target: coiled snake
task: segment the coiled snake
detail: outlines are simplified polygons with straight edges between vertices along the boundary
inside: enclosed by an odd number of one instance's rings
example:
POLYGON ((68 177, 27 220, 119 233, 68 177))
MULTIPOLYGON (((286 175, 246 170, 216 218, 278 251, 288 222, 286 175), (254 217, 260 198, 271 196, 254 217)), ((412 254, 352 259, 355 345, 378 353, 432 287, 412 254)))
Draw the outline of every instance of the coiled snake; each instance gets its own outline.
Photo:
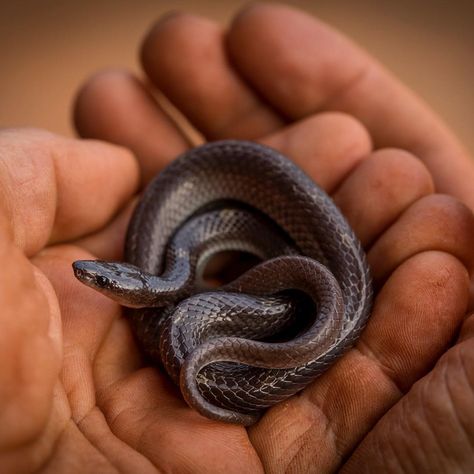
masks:
POLYGON ((229 140, 207 144, 184 153, 155 178, 145 191, 132 217, 126 238, 125 263, 97 261, 78 261, 72 266, 79 280, 130 308, 127 312, 138 341, 153 361, 164 367, 171 378, 178 384, 187 403, 209 418, 248 425, 254 423, 266 408, 285 399, 303 389, 351 346, 360 333, 369 315, 372 291, 367 263, 360 244, 341 213, 329 197, 292 162, 274 150, 251 142, 229 140), (226 286, 211 290, 202 287, 202 274, 207 262, 214 254, 228 250, 248 252, 262 261, 226 286))

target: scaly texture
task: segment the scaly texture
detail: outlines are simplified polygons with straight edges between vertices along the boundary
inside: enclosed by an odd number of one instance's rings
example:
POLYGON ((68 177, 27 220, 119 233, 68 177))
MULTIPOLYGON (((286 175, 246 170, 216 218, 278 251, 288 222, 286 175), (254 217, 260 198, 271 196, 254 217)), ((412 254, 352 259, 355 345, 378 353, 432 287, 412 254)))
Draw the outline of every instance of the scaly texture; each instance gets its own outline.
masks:
POLYGON ((276 151, 254 143, 239 141, 224 141, 207 144, 189 151, 177 159, 150 183, 134 213, 127 233, 125 258, 129 265, 105 262, 76 262, 75 271, 79 279, 128 306, 153 306, 128 311, 136 335, 146 352, 178 383, 187 402, 206 416, 229 422, 250 424, 256 421, 264 409, 296 393, 313 380, 352 345, 366 322, 371 307, 371 286, 367 264, 360 244, 342 215, 330 198, 295 165, 276 151), (216 291, 202 291, 197 283, 203 267, 210 256, 223 250, 240 250, 252 253, 264 261, 230 284, 216 291))

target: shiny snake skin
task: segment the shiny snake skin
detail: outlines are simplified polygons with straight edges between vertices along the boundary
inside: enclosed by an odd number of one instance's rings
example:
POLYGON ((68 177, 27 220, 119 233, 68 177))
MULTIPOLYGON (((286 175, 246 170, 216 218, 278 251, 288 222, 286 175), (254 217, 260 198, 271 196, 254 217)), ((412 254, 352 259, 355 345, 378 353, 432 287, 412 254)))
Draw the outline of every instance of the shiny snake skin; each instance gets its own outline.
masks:
POLYGON ((125 249, 125 262, 79 261, 73 265, 76 278, 130 308, 127 313, 139 343, 154 362, 163 367, 180 388, 187 403, 207 417, 228 422, 250 425, 269 407, 302 390, 350 347, 363 329, 370 312, 372 295, 369 271, 361 245, 333 201, 293 163, 273 149, 246 141, 223 141, 206 144, 184 153, 155 178, 145 191, 129 225, 125 249), (214 254, 229 250, 251 253, 262 261, 222 288, 210 289, 203 286, 203 269, 214 254))

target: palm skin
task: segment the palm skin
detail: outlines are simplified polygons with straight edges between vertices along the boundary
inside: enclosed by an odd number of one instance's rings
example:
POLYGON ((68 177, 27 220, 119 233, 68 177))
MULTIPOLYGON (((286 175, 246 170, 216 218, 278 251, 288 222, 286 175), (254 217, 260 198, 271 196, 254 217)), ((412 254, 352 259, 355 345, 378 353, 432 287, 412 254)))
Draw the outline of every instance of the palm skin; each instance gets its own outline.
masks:
MULTIPOLYGON (((474 354, 473 319, 465 316, 469 299, 469 275, 474 257, 471 246, 474 224, 471 210, 453 198, 432 193, 434 189, 456 195, 470 205, 474 203, 464 182, 474 173, 450 135, 411 97, 394 101, 393 109, 406 107, 416 117, 420 136, 408 138, 401 110, 384 138, 376 127, 380 120, 391 121, 378 110, 366 110, 345 94, 348 103, 311 109, 311 97, 293 98, 285 107, 284 95, 295 79, 299 85, 291 90, 313 92, 302 69, 296 75, 295 64, 276 75, 288 86, 268 83, 251 58, 257 48, 279 48, 271 28, 281 30, 282 17, 289 30, 285 37, 298 42, 298 34, 317 35, 337 46, 328 49, 337 55, 341 38, 302 14, 282 7, 257 5, 243 11, 224 38, 221 29, 204 19, 179 14, 162 20, 146 38, 142 52, 144 67, 151 79, 208 139, 232 137, 258 139, 288 154, 333 196, 366 248, 378 291, 371 320, 355 348, 299 395, 273 408, 251 429, 206 420, 187 407, 166 377, 144 362, 118 306, 74 280, 70 262, 84 258, 120 259, 124 232, 136 193, 163 165, 188 146, 186 140, 136 79, 122 72, 108 72, 95 77, 83 88, 76 105, 76 122, 81 133, 131 147, 137 159, 122 148, 93 141, 68 140, 35 131, 3 131, 0 136, 2 146, 1 189, 5 190, 1 215, 2 283, 0 400, 0 472, 250 472, 468 472, 472 469, 474 354), (445 177, 443 159, 449 158, 458 177, 445 177), (439 130, 435 137, 418 125, 425 122, 439 130), (203 70, 216 81, 199 81, 203 70), (238 50, 245 38, 255 46, 238 50), (420 157, 387 146, 409 148, 420 157), (179 53, 184 61, 169 61, 179 53)), ((333 101, 341 71, 335 71, 325 87, 314 87, 333 101)), ((356 53, 351 50, 343 56, 353 58, 356 53)), ((276 67, 269 58, 267 68, 276 67)))

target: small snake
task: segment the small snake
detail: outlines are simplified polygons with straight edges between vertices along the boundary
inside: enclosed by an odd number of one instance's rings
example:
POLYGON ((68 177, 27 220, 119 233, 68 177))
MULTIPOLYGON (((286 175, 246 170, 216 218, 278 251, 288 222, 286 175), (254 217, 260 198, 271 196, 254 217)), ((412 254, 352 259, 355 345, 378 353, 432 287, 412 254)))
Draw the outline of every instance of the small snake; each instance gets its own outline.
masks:
POLYGON ((254 423, 266 409, 300 391, 324 371, 353 344, 363 328, 370 313, 372 290, 366 258, 358 240, 335 204, 313 181, 292 162, 273 149, 250 142, 230 140, 206 144, 182 154, 150 183, 135 210, 128 229, 125 248, 125 263, 98 261, 77 261, 72 265, 79 280, 129 308, 127 313, 138 341, 154 363, 161 365, 180 388, 186 402, 202 414, 214 419, 247 425, 254 423), (212 256, 225 251, 247 252, 261 261, 230 283, 216 289, 205 288, 203 272, 212 256))

